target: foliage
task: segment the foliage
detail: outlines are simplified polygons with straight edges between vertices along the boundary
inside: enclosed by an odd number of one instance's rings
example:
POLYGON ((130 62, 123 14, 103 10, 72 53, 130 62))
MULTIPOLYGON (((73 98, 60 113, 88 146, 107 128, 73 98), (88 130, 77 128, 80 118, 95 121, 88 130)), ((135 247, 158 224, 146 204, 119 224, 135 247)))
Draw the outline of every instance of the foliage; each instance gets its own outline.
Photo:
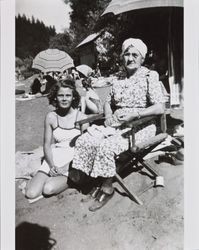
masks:
POLYGON ((112 14, 103 16, 101 16, 107 6, 111 0, 63 0, 66 4, 70 4, 72 11, 70 15, 71 20, 70 29, 70 33, 73 34, 73 49, 89 35, 97 32, 101 32, 100 36, 95 42, 97 54, 97 60, 101 69, 111 69, 111 71, 115 71, 118 69, 120 61, 119 58, 121 46, 121 40, 124 36, 120 34, 126 30, 125 24, 127 23, 123 20, 121 20, 121 16, 116 16, 112 14))
POLYGON ((24 61, 25 68, 28 70, 31 70, 32 62, 33 62, 33 58, 25 58, 24 61))
POLYGON ((31 76, 35 73, 35 70, 32 69, 32 63, 33 59, 31 58, 26 58, 23 60, 17 57, 15 59, 15 71, 17 75, 17 79, 22 78, 20 79, 25 79, 31 76))
POLYGON ((110 63, 111 64, 114 48, 114 37, 110 32, 106 31, 104 32, 102 32, 100 36, 94 41, 97 53, 97 62, 101 69, 104 68, 104 69, 109 68, 110 63))
POLYGON ((64 51, 68 53, 70 53, 72 44, 72 39, 70 34, 66 31, 64 33, 60 33, 56 35, 55 36, 50 38, 49 45, 49 47, 53 49, 54 48, 64 51))
POLYGON ((76 46, 84 39, 89 35, 96 32, 100 30, 101 29, 96 29, 96 25, 102 13, 107 5, 110 1, 111 0, 63 0, 66 4, 70 4, 72 11, 70 15, 71 20, 70 29, 71 34, 73 34, 73 41, 74 47, 76 46))
POLYGON ((24 64, 23 60, 17 57, 15 59, 15 64, 16 68, 19 68, 23 66, 24 64))
POLYGON ((22 75, 24 79, 26 79, 32 76, 33 74, 34 76, 35 71, 31 69, 23 69, 25 70, 21 70, 21 75, 22 75))
POLYGON ((23 16, 19 15, 15 17, 16 35, 16 70, 20 72, 21 76, 22 74, 25 79, 33 74, 33 72, 31 68, 33 59, 39 52, 49 47, 49 42, 50 38, 56 34, 55 32, 55 28, 50 26, 51 27, 46 27, 43 22, 38 20, 37 18, 36 22, 33 16, 31 20, 24 15, 23 16))
POLYGON ((43 22, 38 20, 37 18, 36 22, 33 16, 31 20, 24 15, 23 16, 19 15, 15 17, 16 31, 16 56, 22 59, 30 57, 35 57, 37 53, 43 50, 48 48, 49 42, 50 37, 55 35, 55 28, 50 26, 51 27, 46 27, 43 22))

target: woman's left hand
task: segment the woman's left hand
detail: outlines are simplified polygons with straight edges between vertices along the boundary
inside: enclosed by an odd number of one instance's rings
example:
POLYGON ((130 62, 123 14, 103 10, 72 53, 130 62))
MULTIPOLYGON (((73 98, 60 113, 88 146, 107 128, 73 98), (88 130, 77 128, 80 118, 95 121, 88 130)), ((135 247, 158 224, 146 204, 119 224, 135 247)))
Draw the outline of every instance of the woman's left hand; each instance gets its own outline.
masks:
POLYGON ((118 115, 117 118, 120 122, 129 122, 133 120, 138 117, 138 114, 136 113, 130 113, 132 114, 122 115, 118 115))
POLYGON ((55 166, 54 166, 50 168, 50 172, 49 173, 51 177, 55 177, 61 175, 61 173, 57 167, 55 166))

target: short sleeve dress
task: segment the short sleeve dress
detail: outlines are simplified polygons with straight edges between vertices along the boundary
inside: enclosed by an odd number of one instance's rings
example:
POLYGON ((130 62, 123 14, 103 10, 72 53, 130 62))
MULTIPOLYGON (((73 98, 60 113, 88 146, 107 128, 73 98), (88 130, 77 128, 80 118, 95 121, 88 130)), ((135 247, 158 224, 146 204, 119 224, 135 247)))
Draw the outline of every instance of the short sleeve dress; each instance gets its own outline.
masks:
MULTIPOLYGON (((151 105, 158 103, 164 103, 165 101, 160 82, 158 73, 154 71, 150 71, 145 67, 140 67, 132 77, 128 78, 124 75, 119 75, 117 80, 113 84, 106 100, 114 107, 113 124, 117 120, 116 115, 124 115, 134 111, 140 111, 151 105)), ((129 146, 128 139, 123 137, 119 131, 117 130, 115 134, 106 138, 96 138, 88 133, 86 133, 79 137, 76 143, 75 151, 72 168, 78 169, 91 176, 92 177, 96 177, 100 176, 105 178, 114 176, 116 172, 115 160, 115 156, 127 150, 129 146)), ((135 136, 135 143, 139 143, 152 137, 156 134, 156 127, 153 121, 145 125, 138 127, 135 136)))

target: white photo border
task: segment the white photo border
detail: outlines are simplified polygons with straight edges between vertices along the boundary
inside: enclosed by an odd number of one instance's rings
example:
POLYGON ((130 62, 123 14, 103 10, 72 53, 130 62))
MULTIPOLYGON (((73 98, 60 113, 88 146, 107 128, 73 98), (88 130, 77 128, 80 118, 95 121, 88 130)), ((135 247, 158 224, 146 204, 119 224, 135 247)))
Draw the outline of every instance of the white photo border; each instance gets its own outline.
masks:
MULTIPOLYGON (((15 92, 15 80, 14 76, 15 58, 15 0, 0 0, 0 51, 1 56, 0 67, 1 84, 0 89, 0 134, 1 142, 0 151, 1 193, 1 229, 0 248, 4 250, 15 249, 15 92)), ((199 166, 198 162, 199 148, 199 134, 198 130, 199 126, 199 116, 198 112, 199 104, 199 31, 198 27, 199 21, 199 0, 184 0, 184 53, 184 64, 185 112, 185 151, 184 174, 185 183, 184 188, 184 215, 185 219, 184 230, 184 249, 191 250, 199 249, 199 197, 198 193, 199 187, 199 166)))

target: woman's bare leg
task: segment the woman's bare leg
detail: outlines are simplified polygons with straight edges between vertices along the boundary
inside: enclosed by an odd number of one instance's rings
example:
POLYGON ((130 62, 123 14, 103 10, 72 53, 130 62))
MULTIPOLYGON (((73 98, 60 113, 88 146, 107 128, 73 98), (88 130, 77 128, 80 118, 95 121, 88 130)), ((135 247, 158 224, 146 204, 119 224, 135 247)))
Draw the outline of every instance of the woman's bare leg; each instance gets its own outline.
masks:
POLYGON ((48 175, 42 172, 37 172, 35 176, 29 181, 26 189, 26 192, 25 196, 30 199, 33 199, 37 197, 42 194, 43 187, 46 181, 49 177, 48 175))
POLYGON ((43 194, 48 196, 51 195, 57 194, 61 192, 62 192, 68 188, 68 186, 67 182, 68 178, 65 176, 59 176, 55 177, 52 177, 47 180, 44 185, 43 190, 43 194))
POLYGON ((113 183, 113 178, 111 177, 109 178, 104 178, 104 180, 102 184, 101 189, 104 193, 108 194, 112 194, 114 190, 112 183, 113 183))

